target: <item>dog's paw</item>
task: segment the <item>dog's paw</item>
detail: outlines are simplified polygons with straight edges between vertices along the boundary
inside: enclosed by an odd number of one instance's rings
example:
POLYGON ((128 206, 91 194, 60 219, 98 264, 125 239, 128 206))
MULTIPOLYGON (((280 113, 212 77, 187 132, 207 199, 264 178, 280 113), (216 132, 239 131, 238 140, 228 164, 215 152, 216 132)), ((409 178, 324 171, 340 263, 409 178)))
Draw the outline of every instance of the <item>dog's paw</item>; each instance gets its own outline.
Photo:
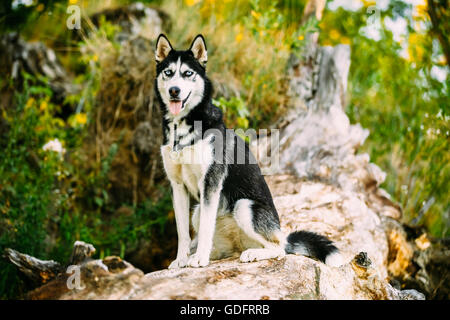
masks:
POLYGON ((268 259, 277 258, 279 259, 284 257, 285 253, 283 249, 271 249, 256 248, 252 249, 248 249, 241 254, 240 259, 241 262, 248 262, 264 260, 268 259))
POLYGON ((188 262, 188 258, 187 256, 183 258, 179 258, 173 261, 172 262, 169 266, 168 269, 170 269, 183 268, 187 266, 188 262))
POLYGON ((259 260, 260 256, 260 251, 256 249, 248 249, 245 251, 241 253, 240 260, 242 262, 250 262, 259 260))
POLYGON ((209 263, 209 257, 206 257, 196 253, 192 255, 191 255, 188 260, 188 266, 196 268, 199 267, 204 267, 208 265, 209 263))

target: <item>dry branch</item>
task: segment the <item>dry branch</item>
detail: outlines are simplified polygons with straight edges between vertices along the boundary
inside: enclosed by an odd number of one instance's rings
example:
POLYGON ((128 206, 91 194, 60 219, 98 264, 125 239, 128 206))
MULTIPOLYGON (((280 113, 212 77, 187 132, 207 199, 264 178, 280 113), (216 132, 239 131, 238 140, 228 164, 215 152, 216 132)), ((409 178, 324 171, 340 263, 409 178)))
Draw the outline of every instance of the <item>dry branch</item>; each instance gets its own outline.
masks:
MULTIPOLYGON (((66 269, 58 262, 51 260, 42 260, 19 252, 13 249, 7 248, 6 247, 4 257, 7 259, 19 269, 32 283, 36 287, 44 284, 55 278, 66 269)), ((73 249, 68 265, 79 265, 84 263, 89 260, 91 256, 95 253, 95 249, 93 245, 80 241, 75 241, 73 249)))
POLYGON ((61 264, 52 260, 47 261, 38 259, 36 258, 6 247, 4 256, 12 263, 36 286, 44 284, 55 277, 62 269, 61 264))

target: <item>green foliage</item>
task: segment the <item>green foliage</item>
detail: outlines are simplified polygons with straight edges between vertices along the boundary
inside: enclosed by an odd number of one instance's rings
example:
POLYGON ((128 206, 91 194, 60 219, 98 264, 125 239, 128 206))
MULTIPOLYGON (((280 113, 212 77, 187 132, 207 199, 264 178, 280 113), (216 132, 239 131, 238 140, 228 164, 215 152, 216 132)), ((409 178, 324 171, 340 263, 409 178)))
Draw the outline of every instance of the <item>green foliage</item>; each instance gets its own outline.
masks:
POLYGON ((318 22, 317 18, 314 16, 310 16, 305 22, 305 23, 299 26, 292 36, 287 39, 288 42, 294 53, 297 54, 301 53, 304 47, 306 42, 304 40, 308 35, 319 31, 318 22))
MULTIPOLYGON (((0 161, 0 252, 9 247, 42 259, 52 259, 63 262, 68 260, 74 241, 81 240, 93 243, 98 250, 100 256, 115 254, 124 257, 126 251, 136 247, 139 239, 148 238, 153 231, 163 232, 168 220, 168 212, 172 209, 170 192, 162 187, 158 190, 161 197, 134 205, 123 203, 123 208, 127 208, 127 215, 110 215, 116 209, 110 205, 108 190, 109 186, 108 174, 121 142, 121 137, 109 147, 108 154, 96 165, 87 166, 84 160, 86 156, 82 147, 83 141, 87 136, 87 120, 76 115, 66 121, 58 116, 60 107, 51 103, 52 90, 45 83, 45 79, 36 79, 24 73, 24 89, 16 94, 13 107, 6 109, 1 116, 7 121, 9 128, 5 139, 0 140, 2 154, 0 161)), ((26 288, 14 266, 2 259, 0 263, 0 298, 18 297, 25 292, 26 288)))
POLYGON ((251 7, 250 15, 244 18, 244 23, 251 32, 254 38, 258 39, 259 38, 268 37, 275 30, 280 30, 283 26, 285 20, 283 15, 277 9, 277 1, 265 2, 264 3, 260 0, 250 0, 250 9, 251 7))
POLYGON ((237 97, 233 97, 228 100, 221 96, 218 100, 213 100, 213 103, 222 110, 224 114, 225 120, 229 127, 247 129, 249 125, 248 117, 250 114, 247 107, 245 103, 241 98, 237 97))
MULTIPOLYGON (((377 41, 361 35, 360 30, 368 22, 364 7, 360 11, 352 12, 339 9, 335 12, 327 12, 322 23, 321 42, 335 45, 345 39, 351 39, 351 48, 352 58, 349 79, 348 107, 347 112, 352 122, 357 122, 370 130, 370 135, 360 152, 369 152, 372 161, 380 166, 387 174, 386 182, 382 185, 403 207, 403 219, 407 224, 425 226, 434 236, 443 237, 450 235, 448 191, 450 187, 449 123, 450 81, 448 77, 444 82, 439 82, 431 76, 431 69, 439 64, 435 58, 439 53, 433 52, 432 37, 424 36, 422 31, 409 27, 409 58, 406 59, 399 54, 401 47, 393 38, 392 32, 382 25, 381 39, 377 41)), ((407 15, 408 9, 404 4, 392 3, 388 10, 381 13, 381 17, 407 15)))
MULTIPOLYGON (((57 152, 41 150, 44 143, 56 136, 60 119, 47 116, 55 106, 49 104, 47 94, 51 94, 48 88, 37 85, 30 77, 25 75, 25 83, 24 93, 17 96, 16 108, 11 108, 3 115, 10 125, 8 140, 0 142, 2 149, 2 155, 0 159, 0 252, 3 252, 4 248, 11 247, 35 256, 46 256, 46 247, 44 243, 46 239, 47 229, 53 210, 54 204, 58 202, 61 196, 57 191, 58 178, 62 167, 62 158, 57 152)), ((0 297, 8 296, 20 290, 15 268, 1 259, 0 264, 0 297)), ((60 130, 60 137, 69 136, 70 132, 60 130)))
POLYGON ((299 18, 303 12, 307 1, 299 0, 279 0, 277 4, 277 8, 282 14, 284 18, 286 26, 292 26, 297 27, 302 24, 299 18))
POLYGON ((65 2, 67 1, 47 0, 42 0, 36 1, 30 5, 19 4, 13 5, 17 1, 11 0, 4 0, 0 2, 0 31, 11 30, 17 30, 22 28, 28 23, 34 21, 46 10, 52 7, 59 2, 65 2))
POLYGON ((52 255, 59 257, 63 261, 68 259, 74 241, 81 239, 90 243, 93 243, 98 251, 97 256, 103 258, 109 255, 117 255, 124 258, 125 252, 129 249, 135 250, 141 239, 148 239, 153 232, 163 233, 167 225, 168 219, 168 213, 172 208, 170 192, 161 188, 162 198, 154 200, 149 199, 134 206, 123 203, 121 210, 122 214, 104 215, 99 210, 89 212, 89 214, 84 214, 78 211, 70 212, 64 207, 61 208, 61 220, 59 226, 59 232, 61 235, 61 243, 54 247, 52 255))

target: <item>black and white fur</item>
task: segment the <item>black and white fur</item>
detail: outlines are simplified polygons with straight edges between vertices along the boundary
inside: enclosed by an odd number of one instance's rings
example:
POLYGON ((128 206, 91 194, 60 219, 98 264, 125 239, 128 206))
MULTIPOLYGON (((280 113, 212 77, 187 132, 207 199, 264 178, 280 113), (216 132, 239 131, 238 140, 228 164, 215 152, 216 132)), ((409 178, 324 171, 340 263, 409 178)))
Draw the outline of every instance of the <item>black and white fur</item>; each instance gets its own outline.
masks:
POLYGON ((282 257, 287 253, 301 254, 314 257, 330 265, 340 265, 340 256, 336 247, 326 237, 307 231, 298 231, 286 236, 281 232, 279 218, 268 187, 248 146, 240 137, 233 133, 227 135, 221 110, 212 104, 212 85, 205 72, 207 60, 207 48, 203 37, 198 34, 187 51, 175 51, 166 37, 161 34, 157 40, 155 56, 157 64, 155 85, 156 93, 163 115, 163 132, 164 138, 161 150, 165 170, 171 183, 178 236, 178 250, 176 259, 170 264, 169 268, 194 267, 202 267, 209 264, 210 259, 224 258, 238 252, 242 262, 248 262, 282 257), (190 236, 190 197, 199 203, 193 208, 192 223, 195 236, 192 242, 190 236), (236 158, 245 154, 245 164, 237 164, 236 158), (201 121, 201 130, 195 130, 194 121, 201 121), (222 138, 224 142, 219 148, 215 143, 216 138, 222 138), (222 162, 218 160, 217 154, 223 154, 222 162))

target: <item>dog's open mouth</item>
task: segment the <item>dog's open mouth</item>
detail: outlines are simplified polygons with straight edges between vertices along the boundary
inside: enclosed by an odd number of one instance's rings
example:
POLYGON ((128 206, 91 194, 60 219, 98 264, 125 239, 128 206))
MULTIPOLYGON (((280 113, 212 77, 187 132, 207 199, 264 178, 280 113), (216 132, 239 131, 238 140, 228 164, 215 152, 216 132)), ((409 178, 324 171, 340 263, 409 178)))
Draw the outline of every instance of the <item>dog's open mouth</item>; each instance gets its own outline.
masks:
POLYGON ((188 95, 184 100, 170 100, 169 105, 169 111, 174 115, 175 115, 179 114, 184 107, 185 102, 187 101, 191 93, 190 91, 188 95))

